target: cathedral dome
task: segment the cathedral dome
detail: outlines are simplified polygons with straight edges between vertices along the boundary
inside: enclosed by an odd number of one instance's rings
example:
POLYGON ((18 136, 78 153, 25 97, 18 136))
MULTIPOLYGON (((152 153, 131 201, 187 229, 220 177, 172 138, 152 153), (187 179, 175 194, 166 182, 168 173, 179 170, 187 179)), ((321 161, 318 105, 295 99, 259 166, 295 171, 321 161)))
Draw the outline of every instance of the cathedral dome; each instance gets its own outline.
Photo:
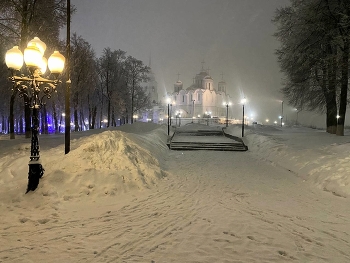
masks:
POLYGON ((212 77, 210 75, 206 75, 204 78, 204 79, 208 79, 212 80, 212 77))

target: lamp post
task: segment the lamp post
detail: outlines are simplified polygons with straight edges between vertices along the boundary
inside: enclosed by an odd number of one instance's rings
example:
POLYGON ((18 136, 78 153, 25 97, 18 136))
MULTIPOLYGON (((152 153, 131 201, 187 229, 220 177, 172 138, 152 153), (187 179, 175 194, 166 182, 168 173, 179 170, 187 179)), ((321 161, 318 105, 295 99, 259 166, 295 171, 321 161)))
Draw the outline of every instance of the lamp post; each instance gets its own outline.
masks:
POLYGON ((207 120, 207 124, 209 127, 209 117, 211 116, 211 112, 206 111, 205 114, 206 119, 207 118, 206 122, 207 120))
POLYGON ((226 127, 228 127, 228 108, 231 104, 231 102, 225 102, 222 104, 226 106, 226 127))
POLYGON ((194 106, 195 100, 192 100, 192 122, 193 124, 194 116, 194 106))
POLYGON ((181 124, 181 117, 182 111, 180 111, 178 116, 179 120, 179 125, 178 125, 180 128, 181 124))
POLYGON ((28 180, 28 184, 26 193, 33 191, 37 188, 40 179, 44 173, 44 169, 41 164, 40 159, 39 141, 38 137, 39 133, 39 120, 38 115, 39 111, 45 103, 44 98, 50 99, 52 93, 56 91, 56 85, 61 82, 58 79, 59 74, 63 71, 65 59, 57 50, 50 56, 48 60, 43 56, 46 49, 46 44, 36 37, 28 43, 26 50, 24 50, 24 54, 19 50, 18 46, 15 46, 6 52, 5 60, 7 66, 11 72, 11 76, 9 79, 12 81, 14 90, 18 90, 20 97, 25 97, 31 111, 32 128, 31 145, 31 152, 29 164, 28 180), (24 76, 20 74, 16 75, 22 67, 24 61, 29 72, 29 76, 24 76), (46 72, 47 64, 52 75, 53 79, 45 78, 41 76, 46 72))
POLYGON ((242 137, 244 137, 244 108, 246 101, 246 100, 244 97, 241 101, 242 105, 242 110, 243 114, 242 119, 242 137))
POLYGON ((178 125, 178 119, 180 115, 180 113, 178 110, 175 112, 176 124, 175 126, 177 127, 178 125))
POLYGON ((173 103, 175 106, 175 104, 174 100, 170 105, 170 127, 172 124, 172 109, 173 103))
POLYGON ((296 125, 299 125, 298 119, 298 115, 301 110, 295 109, 296 111, 296 125))
POLYGON ((283 122, 283 101, 281 101, 281 108, 282 112, 281 117, 281 124, 280 124, 282 128, 283 122))
POLYGON ((167 101, 167 110, 168 112, 167 116, 168 114, 167 123, 167 133, 169 137, 170 131, 170 118, 169 120, 170 112, 170 98, 168 98, 167 101))

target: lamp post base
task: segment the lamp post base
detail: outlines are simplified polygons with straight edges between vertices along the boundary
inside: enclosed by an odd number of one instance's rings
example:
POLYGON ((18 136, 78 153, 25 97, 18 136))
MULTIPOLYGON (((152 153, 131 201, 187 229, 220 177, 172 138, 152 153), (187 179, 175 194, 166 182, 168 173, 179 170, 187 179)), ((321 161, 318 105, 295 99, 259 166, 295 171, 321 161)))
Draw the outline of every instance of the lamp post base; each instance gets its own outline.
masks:
POLYGON ((28 165, 29 165, 28 182, 27 191, 26 189, 26 194, 30 191, 35 191, 39 183, 40 177, 41 179, 43 175, 45 170, 44 169, 39 161, 30 161, 28 165))

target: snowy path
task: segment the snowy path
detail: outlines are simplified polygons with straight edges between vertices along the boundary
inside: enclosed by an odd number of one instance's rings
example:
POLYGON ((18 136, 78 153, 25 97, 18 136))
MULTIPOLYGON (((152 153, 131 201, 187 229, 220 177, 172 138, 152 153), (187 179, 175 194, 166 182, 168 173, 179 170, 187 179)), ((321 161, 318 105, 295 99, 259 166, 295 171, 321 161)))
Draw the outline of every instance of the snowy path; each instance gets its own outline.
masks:
POLYGON ((0 262, 18 262, 24 259, 28 262, 208 262, 350 262, 350 237, 348 233, 350 222, 349 200, 315 189, 290 172, 254 159, 251 152, 218 152, 170 151, 164 165, 169 174, 159 185, 152 189, 140 192, 133 192, 119 196, 97 199, 90 203, 85 200, 68 202, 60 202, 44 209, 39 220, 25 222, 27 218, 40 217, 36 208, 21 211, 23 224, 16 222, 7 222, 7 227, 2 230, 0 257, 0 262), (6 242, 19 244, 10 248, 6 247, 6 242), (227 162, 227 154, 232 155, 231 162, 227 162))

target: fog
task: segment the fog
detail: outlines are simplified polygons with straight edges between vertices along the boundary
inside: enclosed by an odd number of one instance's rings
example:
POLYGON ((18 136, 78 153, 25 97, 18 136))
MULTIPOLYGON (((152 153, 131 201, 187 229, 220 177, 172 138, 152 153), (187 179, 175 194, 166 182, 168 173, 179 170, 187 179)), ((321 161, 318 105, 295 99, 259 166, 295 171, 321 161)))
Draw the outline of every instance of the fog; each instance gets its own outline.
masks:
MULTIPOLYGON (((146 0, 107 0, 95 1, 75 0, 71 2, 76 6, 76 12, 72 18, 71 33, 75 32, 89 42, 95 51, 97 56, 100 56, 104 48, 119 49, 151 66, 158 83, 159 98, 163 97, 167 91, 172 93, 174 84, 178 78, 183 82, 185 89, 191 85, 194 77, 200 71, 201 67, 208 69, 216 88, 218 83, 222 78, 227 84, 228 92, 232 98, 231 116, 239 118, 242 110, 239 102, 244 96, 247 100, 246 114, 260 122, 271 121, 278 121, 282 108, 281 101, 285 99, 280 92, 283 76, 280 72, 274 50, 279 47, 279 42, 273 37, 276 27, 271 21, 277 8, 289 5, 289 0, 248 0, 242 1, 234 0, 146 0)), ((297 120, 307 126, 324 127, 324 118, 313 114, 307 114, 300 112, 297 120)), ((296 110, 284 101, 284 119, 296 121, 297 117, 296 110)))

